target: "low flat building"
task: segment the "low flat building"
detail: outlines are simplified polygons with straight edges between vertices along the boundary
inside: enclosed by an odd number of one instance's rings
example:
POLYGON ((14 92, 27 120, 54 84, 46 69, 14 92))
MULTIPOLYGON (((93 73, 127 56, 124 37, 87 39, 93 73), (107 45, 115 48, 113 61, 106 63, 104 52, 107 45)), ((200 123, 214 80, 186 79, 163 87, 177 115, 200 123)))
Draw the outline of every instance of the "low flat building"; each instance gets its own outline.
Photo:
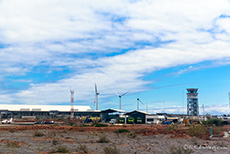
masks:
MULTIPOLYGON (((7 118, 12 117, 15 119, 19 119, 25 117, 35 117, 38 119, 60 118, 69 118, 71 114, 71 107, 66 105, 8 105, 4 104, 6 105, 0 105, 0 114, 1 118, 7 118)), ((100 111, 96 111, 91 109, 90 106, 74 106, 74 116, 77 117, 88 116, 99 117, 100 115, 100 111)))

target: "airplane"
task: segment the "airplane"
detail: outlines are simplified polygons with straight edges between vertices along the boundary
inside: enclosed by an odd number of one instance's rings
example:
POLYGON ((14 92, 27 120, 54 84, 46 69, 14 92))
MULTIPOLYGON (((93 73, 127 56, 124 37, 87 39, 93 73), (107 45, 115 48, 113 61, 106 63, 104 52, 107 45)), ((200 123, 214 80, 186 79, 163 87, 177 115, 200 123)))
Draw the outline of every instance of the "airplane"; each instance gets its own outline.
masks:
POLYGON ((6 119, 1 122, 3 124, 11 124, 13 120, 13 118, 12 118, 9 120, 6 119))

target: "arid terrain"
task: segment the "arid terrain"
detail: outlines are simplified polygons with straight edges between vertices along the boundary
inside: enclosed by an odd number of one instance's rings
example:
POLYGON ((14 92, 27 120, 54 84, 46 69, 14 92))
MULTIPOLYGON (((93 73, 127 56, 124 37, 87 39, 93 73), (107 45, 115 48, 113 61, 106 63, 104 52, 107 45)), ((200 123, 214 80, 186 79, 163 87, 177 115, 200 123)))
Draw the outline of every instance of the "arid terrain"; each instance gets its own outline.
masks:
MULTIPOLYGON (((7 125, 1 125, 0 130, 0 153, 11 153, 24 154, 35 153, 39 154, 54 153, 86 153, 95 154, 106 153, 110 154, 114 153, 129 154, 141 154, 158 153, 162 154, 179 153, 197 153, 201 154, 206 153, 215 153, 222 154, 230 153, 230 144, 229 139, 224 139, 222 138, 213 140, 208 139, 209 136, 207 132, 202 132, 202 130, 191 130, 190 128, 183 125, 174 126, 154 125, 127 125, 119 126, 112 125, 105 127, 99 127, 84 125, 71 126, 63 125, 35 125, 29 126, 7 125)), ((223 132, 219 130, 218 134, 223 134, 223 132)), ((222 131, 227 128, 221 128, 222 131)))

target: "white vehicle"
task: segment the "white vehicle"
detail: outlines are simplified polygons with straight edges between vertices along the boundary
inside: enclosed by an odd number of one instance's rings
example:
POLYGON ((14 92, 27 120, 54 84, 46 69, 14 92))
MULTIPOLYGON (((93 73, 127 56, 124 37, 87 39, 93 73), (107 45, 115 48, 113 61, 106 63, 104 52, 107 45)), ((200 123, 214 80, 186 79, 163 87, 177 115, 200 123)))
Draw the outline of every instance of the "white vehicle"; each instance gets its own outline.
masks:
POLYGON ((12 123, 13 119, 12 117, 10 120, 8 120, 6 119, 1 122, 3 124, 8 124, 12 123))
POLYGON ((115 124, 116 123, 116 119, 112 119, 108 122, 111 124, 115 124))

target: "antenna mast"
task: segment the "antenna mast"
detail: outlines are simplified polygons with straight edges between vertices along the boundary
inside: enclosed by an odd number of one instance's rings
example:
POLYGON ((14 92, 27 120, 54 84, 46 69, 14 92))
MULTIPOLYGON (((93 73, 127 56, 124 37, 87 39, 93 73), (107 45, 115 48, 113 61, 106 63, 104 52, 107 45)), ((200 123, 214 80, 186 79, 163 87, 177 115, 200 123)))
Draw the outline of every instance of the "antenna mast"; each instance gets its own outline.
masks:
POLYGON ((229 99, 229 113, 230 111, 230 92, 228 93, 229 99))
POLYGON ((71 96, 71 116, 70 117, 72 121, 74 118, 74 107, 73 109, 74 101, 74 90, 70 90, 71 96))

